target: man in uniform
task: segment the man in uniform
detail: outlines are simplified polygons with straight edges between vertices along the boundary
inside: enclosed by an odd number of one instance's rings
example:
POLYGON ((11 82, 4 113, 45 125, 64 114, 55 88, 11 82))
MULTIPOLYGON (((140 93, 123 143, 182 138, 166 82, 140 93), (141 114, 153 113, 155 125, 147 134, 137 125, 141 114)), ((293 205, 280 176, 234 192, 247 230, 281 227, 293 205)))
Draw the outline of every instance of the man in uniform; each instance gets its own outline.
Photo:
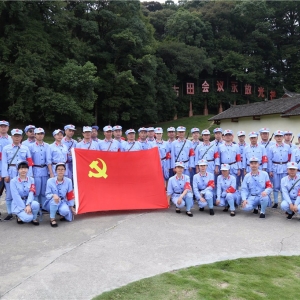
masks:
MULTIPOLYGON (((67 146, 62 143, 63 136, 64 132, 60 129, 57 129, 52 132, 55 141, 47 147, 46 154, 48 170, 50 175, 50 179, 56 176, 56 167, 57 163, 62 162, 66 163, 68 158, 68 150, 67 146)), ((68 173, 68 168, 66 168, 66 172, 65 174, 67 177, 68 173)))
POLYGON ((49 144, 43 141, 45 133, 44 128, 34 128, 35 138, 35 143, 30 144, 29 148, 33 162, 32 170, 36 189, 35 196, 35 200, 39 203, 41 208, 43 206, 46 199, 45 193, 47 181, 49 177, 48 175, 47 160, 47 151, 49 144))
POLYGON ((218 146, 223 143, 222 135, 223 131, 222 128, 216 128, 213 130, 215 138, 214 143, 215 141, 216 146, 218 146))
POLYGON ((14 129, 11 131, 12 139, 13 143, 5 146, 2 150, 2 176, 4 179, 6 191, 6 204, 8 216, 3 221, 8 221, 12 219, 12 212, 11 207, 12 197, 10 189, 10 180, 17 177, 18 173, 16 165, 22 161, 27 161, 29 166, 28 176, 32 176, 32 167, 33 163, 30 152, 28 147, 21 144, 22 137, 23 131, 19 129, 14 129))
MULTIPOLYGON (((82 136, 83 134, 83 139, 81 142, 77 143, 76 148, 91 150, 99 150, 99 143, 95 140, 92 139, 92 127, 88 126, 83 126, 83 131, 82 136)), ((63 162, 63 160, 60 161, 63 162)))
POLYGON ((208 206, 210 211, 210 215, 214 215, 213 205, 214 191, 215 186, 214 181, 214 176, 213 174, 206 171, 207 169, 207 161, 204 159, 202 159, 197 162, 197 166, 199 166, 199 172, 194 176, 193 181, 193 189, 195 196, 196 200, 198 201, 199 209, 200 211, 204 211, 205 206, 209 205, 208 206))
MULTIPOLYGON (((296 162, 296 163, 298 167, 298 172, 300 172, 300 148, 299 144, 298 146, 294 145, 297 146, 293 149, 292 150, 291 160, 292 162, 296 162)), ((298 136, 298 142, 300 145, 300 133, 298 136)))
POLYGON ((281 179, 287 175, 287 164, 291 158, 291 147, 288 145, 283 143, 283 135, 284 135, 283 131, 278 130, 274 133, 276 144, 270 147, 269 152, 268 164, 269 174, 272 179, 273 177, 274 193, 273 191, 274 199, 274 204, 272 208, 278 208, 278 196, 280 189, 281 179))
POLYGON ((163 176, 165 181, 169 179, 169 170, 168 165, 169 167, 168 160, 170 160, 170 153, 168 153, 168 147, 167 142, 162 140, 163 129, 160 127, 156 127, 155 130, 156 137, 155 146, 158 148, 160 156, 162 170, 163 176))
POLYGON ((123 152, 136 151, 143 150, 141 144, 137 141, 135 139, 135 133, 136 133, 134 129, 128 129, 125 133, 126 137, 127 135, 127 140, 124 144, 122 150, 123 152))
MULTIPOLYGON (((174 127, 170 127, 168 128, 167 129, 167 133, 168 137, 167 144, 167 151, 169 154, 170 158, 171 158, 171 146, 172 142, 174 142, 176 138, 175 129, 174 127)), ((169 170, 169 178, 173 176, 174 174, 173 168, 171 166, 171 159, 169 159, 168 159, 167 163, 169 170)))
POLYGON ((155 143, 155 136, 154 127, 151 127, 147 128, 147 140, 150 144, 154 145, 155 143))
MULTIPOLYGON (((92 140, 98 143, 99 141, 100 143, 100 139, 98 139, 98 133, 99 127, 96 125, 94 125, 90 128, 92 128, 91 135, 92 140)), ((86 127, 88 127, 87 125, 86 127)))
POLYGON ((112 128, 113 132, 114 139, 120 143, 120 149, 122 149, 124 142, 125 144, 125 140, 122 136, 122 126, 118 125, 116 125, 112 128))
POLYGON ((288 215, 286 219, 291 220, 293 216, 298 210, 297 205, 296 207, 295 203, 298 197, 299 199, 300 193, 300 178, 298 174, 297 176, 297 171, 298 167, 296 162, 289 162, 287 165, 288 176, 283 177, 281 181, 281 188, 283 199, 281 205, 281 209, 289 214, 288 215))
POLYGON ((27 137, 27 140, 23 141, 22 144, 28 147, 29 147, 29 145, 35 142, 35 140, 34 129, 37 128, 33 125, 29 125, 25 127, 24 131, 27 137))
POLYGON ((183 162, 175 162, 175 170, 176 174, 169 179, 167 189, 167 196, 169 204, 171 200, 175 204, 176 208, 176 213, 181 213, 181 208, 186 207, 186 213, 189 217, 193 217, 193 215, 190 211, 193 205, 193 195, 191 189, 190 183, 190 179, 188 175, 183 174, 185 166, 183 162))
POLYGON ((224 143, 220 144, 219 147, 220 164, 226 164, 230 165, 230 174, 236 177, 236 178, 240 175, 241 171, 241 159, 240 150, 238 145, 232 143, 233 135, 233 131, 228 129, 224 131, 224 143))
POLYGON ((184 174, 188 175, 189 177, 190 168, 192 167, 194 152, 191 141, 185 138, 185 136, 186 128, 182 126, 178 126, 176 132, 177 130, 178 139, 173 142, 171 146, 171 167, 174 168, 174 173, 175 171, 175 162, 176 162, 180 161, 184 163, 184 174))
MULTIPOLYGON (((197 146, 201 143, 199 139, 200 137, 200 129, 198 128, 193 128, 191 129, 192 139, 192 145, 194 152, 195 153, 197 146)), ((193 182, 193 178, 196 173, 196 167, 195 163, 199 160, 195 160, 195 156, 193 156, 191 157, 191 161, 190 176, 191 182, 193 182)))
MULTIPOLYGON (((141 144, 142 150, 147 150, 153 148, 153 147, 155 143, 155 139, 152 140, 152 141, 147 138, 147 128, 143 127, 142 127, 138 129, 139 137, 139 143, 141 144)), ((154 131, 153 132, 154 134, 154 131)))
POLYGON ((72 148, 76 148, 77 142, 77 141, 73 139, 74 134, 76 129, 74 125, 70 124, 65 126, 64 127, 65 132, 65 136, 62 140, 62 144, 64 144, 68 149, 68 157, 66 165, 67 165, 68 173, 67 177, 73 180, 73 176, 72 157, 71 150, 72 148))
POLYGON ((99 144, 99 150, 104 151, 116 152, 120 151, 121 147, 121 144, 116 140, 112 138, 112 132, 113 128, 109 125, 108 125, 103 128, 105 139, 100 141, 99 144))
POLYGON ((258 133, 257 133, 253 131, 249 133, 250 144, 249 145, 245 147, 243 154, 242 164, 244 172, 244 176, 246 173, 250 172, 250 158, 254 157, 258 158, 259 162, 259 169, 262 170, 266 171, 268 161, 267 152, 264 146, 260 144, 257 143, 258 139, 258 133))
MULTIPOLYGON (((11 144, 12 144, 12 140, 10 136, 8 134, 9 126, 9 122, 8 122, 4 120, 0 121, 0 198, 2 194, 4 189, 4 180, 2 176, 2 150, 6 145, 11 144)), ((1 216, 1 212, 0 214, 1 216)))
POLYGON ((245 175, 241 188, 242 206, 242 210, 249 211, 253 209, 253 214, 258 214, 258 210, 257 208, 260 204, 261 208, 260 218, 265 218, 266 207, 270 205, 271 201, 270 198, 270 194, 272 191, 272 184, 269 178, 269 176, 266 171, 259 170, 259 159, 254 157, 249 160, 250 164, 251 171, 245 175))
MULTIPOLYGON (((238 131, 237 133, 238 141, 239 139, 238 145, 240 150, 241 158, 241 163, 243 166, 243 155, 245 147, 248 145, 245 141, 245 131, 238 131)), ((241 172, 240 176, 237 177, 237 181, 236 183, 237 187, 240 187, 241 185, 241 183, 244 177, 244 172, 241 172)))
POLYGON ((289 131, 285 131, 284 134, 284 143, 290 146, 292 150, 296 148, 296 145, 292 144, 293 136, 293 132, 289 131))

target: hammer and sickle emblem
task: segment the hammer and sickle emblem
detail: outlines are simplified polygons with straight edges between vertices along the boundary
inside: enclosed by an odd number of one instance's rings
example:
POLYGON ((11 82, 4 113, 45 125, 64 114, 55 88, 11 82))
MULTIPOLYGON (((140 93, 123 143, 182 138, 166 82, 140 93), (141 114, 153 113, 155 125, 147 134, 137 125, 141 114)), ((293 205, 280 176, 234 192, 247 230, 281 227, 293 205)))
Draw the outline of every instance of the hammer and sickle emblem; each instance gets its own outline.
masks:
POLYGON ((107 168, 106 164, 102 159, 98 158, 98 159, 102 164, 102 169, 98 166, 98 162, 97 160, 92 162, 89 166, 92 169, 94 169, 98 172, 95 172, 89 171, 88 176, 91 177, 99 178, 104 177, 105 179, 109 176, 106 174, 107 168))

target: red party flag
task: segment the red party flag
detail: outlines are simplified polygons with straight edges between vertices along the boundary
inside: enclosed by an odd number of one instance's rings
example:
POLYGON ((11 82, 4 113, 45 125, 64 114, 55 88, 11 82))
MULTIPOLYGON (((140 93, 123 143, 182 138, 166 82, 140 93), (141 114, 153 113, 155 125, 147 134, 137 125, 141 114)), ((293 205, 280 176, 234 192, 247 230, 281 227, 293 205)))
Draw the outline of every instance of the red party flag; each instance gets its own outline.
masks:
POLYGON ((73 161, 73 168, 75 199, 76 207, 78 214, 97 211, 120 210, 159 209, 168 208, 168 204, 158 149, 156 147, 148 150, 125 152, 111 152, 80 149, 72 149, 73 161))

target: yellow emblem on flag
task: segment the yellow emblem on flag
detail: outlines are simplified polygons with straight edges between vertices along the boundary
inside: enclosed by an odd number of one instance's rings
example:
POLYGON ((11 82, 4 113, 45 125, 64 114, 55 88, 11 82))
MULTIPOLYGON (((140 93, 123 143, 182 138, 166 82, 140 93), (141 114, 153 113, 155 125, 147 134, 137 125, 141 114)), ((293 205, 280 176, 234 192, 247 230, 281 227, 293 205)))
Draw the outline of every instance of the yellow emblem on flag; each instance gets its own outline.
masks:
POLYGON ((99 162, 96 160, 92 162, 89 166, 92 169, 97 171, 95 172, 89 171, 88 176, 91 177, 99 178, 103 177, 105 179, 109 176, 106 174, 107 168, 106 164, 102 159, 98 158, 98 159, 102 164, 102 168, 100 168, 98 164, 99 162))

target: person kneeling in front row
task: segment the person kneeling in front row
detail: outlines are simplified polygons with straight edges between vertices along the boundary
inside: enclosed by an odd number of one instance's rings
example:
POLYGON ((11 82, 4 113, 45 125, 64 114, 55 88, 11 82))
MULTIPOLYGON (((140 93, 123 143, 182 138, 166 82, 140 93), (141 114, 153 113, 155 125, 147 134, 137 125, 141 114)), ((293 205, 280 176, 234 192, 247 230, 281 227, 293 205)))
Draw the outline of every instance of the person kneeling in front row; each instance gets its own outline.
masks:
POLYGON ((39 222, 37 220, 37 216, 39 209, 39 203, 36 201, 34 201, 35 187, 34 180, 32 177, 28 177, 29 166, 27 161, 21 161, 17 166, 18 175, 10 181, 10 185, 12 200, 11 209, 12 207, 12 213, 17 215, 17 224, 29 223, 30 222, 35 225, 39 225, 39 222))
POLYGON ((210 211, 210 215, 214 215, 213 205, 214 189, 215 186, 214 181, 214 174, 207 172, 206 172, 208 164, 208 162, 204 159, 202 159, 197 162, 197 164, 199 167, 199 171, 193 178, 193 189, 197 202, 198 200, 199 209, 200 211, 204 211, 204 207, 208 205, 210 211))
POLYGON ((223 211, 227 212, 229 207, 231 212, 230 216, 234 217, 235 215, 235 202, 238 206, 240 203, 240 196, 239 191, 236 191, 236 179, 233 175, 229 175, 230 165, 228 164, 223 164, 222 163, 221 168, 222 175, 219 175, 217 179, 217 196, 216 205, 218 206, 225 207, 223 211))
POLYGON ((261 208, 260 218, 265 218, 265 213, 266 207, 271 205, 270 193, 273 191, 273 187, 267 172, 258 169, 259 165, 259 161, 257 157, 253 157, 249 159, 251 171, 245 175, 242 185, 241 191, 242 201, 242 209, 248 211, 253 209, 253 213, 258 214, 258 210, 257 208, 260 204, 261 208))
POLYGON ((57 212, 61 215, 60 221, 72 221, 75 213, 74 204, 74 194, 72 186, 72 180, 64 176, 66 169, 65 163, 57 163, 55 169, 57 176, 52 178, 48 179, 46 189, 46 200, 43 208, 50 212, 50 223, 51 227, 56 227, 58 226, 55 219, 55 216, 57 212))
POLYGON ((286 219, 291 220, 295 213, 298 212, 298 207, 300 199, 300 178, 299 174, 297 175, 298 166, 297 162, 290 162, 288 163, 287 164, 287 168, 288 176, 283 177, 281 180, 281 189, 283 198, 281 204, 281 209, 287 213, 288 215, 286 219))
POLYGON ((176 206, 176 213, 180 213, 181 211, 180 209, 186 206, 186 213, 189 217, 193 217, 193 215, 190 211, 193 205, 193 197, 192 190, 190 184, 190 176, 183 174, 184 170, 184 162, 175 162, 175 170, 176 174, 169 179, 167 188, 168 202, 171 200, 176 206))

